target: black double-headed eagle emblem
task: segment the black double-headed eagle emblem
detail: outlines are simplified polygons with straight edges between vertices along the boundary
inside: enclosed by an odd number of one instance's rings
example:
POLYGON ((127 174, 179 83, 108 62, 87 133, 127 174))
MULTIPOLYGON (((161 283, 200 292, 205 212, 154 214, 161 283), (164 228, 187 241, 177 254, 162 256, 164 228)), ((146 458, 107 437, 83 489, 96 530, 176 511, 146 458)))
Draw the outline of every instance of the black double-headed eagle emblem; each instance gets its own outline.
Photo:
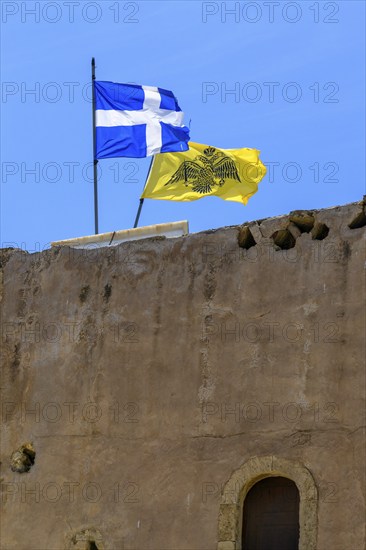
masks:
POLYGON ((222 152, 211 146, 203 150, 203 155, 197 155, 192 161, 188 160, 184 161, 165 185, 166 186, 179 182, 183 182, 186 187, 191 186, 193 191, 202 194, 210 193, 216 186, 221 187, 225 184, 225 179, 232 179, 241 182, 237 169, 233 160, 222 152))

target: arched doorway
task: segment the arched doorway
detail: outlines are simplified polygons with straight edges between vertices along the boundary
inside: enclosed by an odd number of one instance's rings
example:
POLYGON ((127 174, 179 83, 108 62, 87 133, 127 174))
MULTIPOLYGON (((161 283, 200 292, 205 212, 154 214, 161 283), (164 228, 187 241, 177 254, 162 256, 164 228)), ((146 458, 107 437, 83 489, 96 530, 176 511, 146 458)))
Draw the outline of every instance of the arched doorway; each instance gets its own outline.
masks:
POLYGON ((257 482, 249 491, 245 499, 243 509, 242 536, 242 550, 299 550, 299 492, 294 482, 286 477, 277 477, 267 477, 257 482))
POLYGON ((243 508, 248 494, 255 484, 270 477, 281 477, 292 480, 296 485, 300 496, 299 513, 300 532, 298 550, 316 550, 317 546, 318 491, 313 477, 309 470, 301 463, 272 455, 252 457, 242 464, 238 469, 234 470, 225 485, 222 493, 218 521, 218 539, 217 550, 242 550, 242 528, 243 508))

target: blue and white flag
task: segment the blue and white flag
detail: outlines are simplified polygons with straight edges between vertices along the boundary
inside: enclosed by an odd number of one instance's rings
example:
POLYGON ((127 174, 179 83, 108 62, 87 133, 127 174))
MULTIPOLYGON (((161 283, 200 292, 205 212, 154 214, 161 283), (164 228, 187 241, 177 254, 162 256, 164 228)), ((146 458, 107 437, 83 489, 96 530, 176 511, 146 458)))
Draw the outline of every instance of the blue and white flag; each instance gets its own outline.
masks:
POLYGON ((183 125, 183 114, 173 93, 170 91, 155 87, 99 81, 94 81, 96 110, 96 159, 120 157, 129 157, 138 158, 150 156, 158 153, 188 151, 188 142, 190 138, 188 128, 183 125))

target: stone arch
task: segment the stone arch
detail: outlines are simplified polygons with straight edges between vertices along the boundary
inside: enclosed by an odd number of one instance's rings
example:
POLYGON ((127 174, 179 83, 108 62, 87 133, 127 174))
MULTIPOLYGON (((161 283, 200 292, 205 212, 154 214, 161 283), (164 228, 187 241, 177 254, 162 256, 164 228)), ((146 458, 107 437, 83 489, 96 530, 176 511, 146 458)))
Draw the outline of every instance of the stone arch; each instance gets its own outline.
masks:
POLYGON ((300 506, 299 515, 300 531, 299 550, 316 550, 317 532, 318 491, 310 471, 302 463, 274 456, 252 457, 232 474, 225 486, 222 494, 219 513, 218 536, 218 550, 241 550, 241 527, 243 506, 247 493, 255 483, 267 477, 274 476, 286 477, 294 481, 298 489, 300 497, 300 506))

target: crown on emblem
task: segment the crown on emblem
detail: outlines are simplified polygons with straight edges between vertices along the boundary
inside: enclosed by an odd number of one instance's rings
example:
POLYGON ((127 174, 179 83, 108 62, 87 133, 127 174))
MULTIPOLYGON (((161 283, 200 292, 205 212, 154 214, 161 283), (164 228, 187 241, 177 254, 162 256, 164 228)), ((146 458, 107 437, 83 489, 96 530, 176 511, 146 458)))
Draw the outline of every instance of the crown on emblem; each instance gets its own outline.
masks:
POLYGON ((216 149, 210 146, 207 148, 203 150, 205 151, 203 151, 206 156, 212 156, 214 154, 215 150, 216 149))

